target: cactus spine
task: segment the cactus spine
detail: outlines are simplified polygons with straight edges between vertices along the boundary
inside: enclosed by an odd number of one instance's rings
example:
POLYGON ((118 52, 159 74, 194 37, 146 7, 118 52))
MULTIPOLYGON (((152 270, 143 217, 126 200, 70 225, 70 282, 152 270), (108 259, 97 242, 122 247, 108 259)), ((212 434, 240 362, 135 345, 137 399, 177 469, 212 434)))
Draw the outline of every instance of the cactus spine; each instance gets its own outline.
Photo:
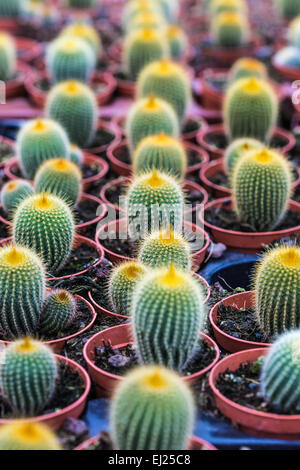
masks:
POLYGON ((58 440, 53 432, 44 425, 40 423, 16 420, 4 425, 0 429, 0 450, 25 450, 29 451, 46 450, 61 450, 58 440))
POLYGON ((224 156, 224 162, 226 171, 230 177, 231 176, 235 166, 239 159, 243 157, 246 153, 252 150, 259 149, 263 149, 263 144, 259 141, 255 139, 249 138, 241 138, 235 140, 226 148, 224 156))
POLYGON ((49 293, 44 302, 41 314, 41 332, 46 335, 51 335, 59 333, 67 329, 72 323, 76 314, 77 305, 76 300, 73 295, 64 289, 55 289, 49 293))
POLYGON ((15 180, 7 182, 3 187, 1 191, 1 202, 2 206, 6 212, 10 212, 14 211, 20 202, 21 201, 28 196, 33 194, 34 191, 30 183, 27 181, 21 179, 19 180, 15 180))
POLYGON ((217 15, 213 20, 211 26, 211 32, 214 43, 222 47, 227 48, 232 48, 239 47, 249 42, 250 33, 249 32, 249 26, 247 21, 246 16, 240 14, 235 12, 224 12, 217 15))

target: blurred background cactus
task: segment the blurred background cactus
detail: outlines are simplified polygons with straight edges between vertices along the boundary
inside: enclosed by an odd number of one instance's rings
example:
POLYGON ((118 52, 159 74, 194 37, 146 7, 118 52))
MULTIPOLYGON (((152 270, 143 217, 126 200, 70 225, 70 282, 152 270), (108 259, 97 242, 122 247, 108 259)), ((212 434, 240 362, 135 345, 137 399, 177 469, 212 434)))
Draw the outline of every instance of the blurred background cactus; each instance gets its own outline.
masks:
POLYGON ((245 16, 235 12, 225 12, 219 14, 213 18, 211 25, 211 34, 213 42, 217 45, 226 48, 232 48, 241 46, 248 43, 250 39, 250 34, 249 25, 246 17, 245 16))
POLYGON ((13 212, 21 201, 28 196, 33 194, 34 192, 32 185, 28 181, 20 179, 17 179, 12 181, 7 182, 3 187, 1 191, 1 203, 4 210, 9 213, 13 212))
POLYGON ((38 451, 61 450, 61 447, 57 438, 53 432, 48 427, 41 423, 26 421, 20 421, 16 420, 2 426, 1 425, 0 434, 0 450, 9 450, 38 451))
POLYGON ((49 293, 45 299, 41 313, 41 319, 40 328, 43 335, 53 335, 64 331, 71 325, 76 315, 77 309, 77 303, 75 297, 71 293, 64 289, 54 289, 49 293))
POLYGON ((13 37, 1 31, 0 36, 0 80, 6 81, 15 78, 16 73, 17 69, 17 53, 15 43, 13 37))

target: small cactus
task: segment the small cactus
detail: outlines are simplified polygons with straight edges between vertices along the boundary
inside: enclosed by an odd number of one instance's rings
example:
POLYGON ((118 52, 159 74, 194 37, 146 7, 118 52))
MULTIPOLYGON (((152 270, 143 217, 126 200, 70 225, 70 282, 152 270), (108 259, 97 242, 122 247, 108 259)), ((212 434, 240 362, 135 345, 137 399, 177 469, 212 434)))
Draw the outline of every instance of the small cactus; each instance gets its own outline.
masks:
POLYGON ((135 17, 141 13, 146 13, 150 12, 157 13, 163 15, 161 8, 158 2, 154 2, 146 0, 131 0, 130 2, 126 2, 123 9, 122 14, 122 25, 125 30, 127 30, 131 24, 132 21, 134 21, 135 17))
POLYGON ((49 293, 45 299, 41 313, 41 320, 40 329, 43 335, 50 335, 57 334, 67 329, 72 323, 75 317, 77 308, 76 300, 73 295, 64 289, 55 289, 49 293))
POLYGON ((187 448, 189 438, 193 428, 195 411, 192 393, 179 376, 165 368, 154 365, 145 367, 140 367, 128 374, 116 390, 112 403, 110 419, 113 440, 115 447, 119 450, 183 450, 187 448))
POLYGON ((58 84, 52 88, 48 95, 46 105, 46 112, 51 118, 59 122, 66 131, 71 142, 76 144, 80 147, 87 147, 92 141, 94 137, 98 120, 98 108, 95 96, 91 89, 83 83, 74 80, 70 80, 58 84))
POLYGON ((278 1, 278 5, 282 15, 286 18, 289 19, 296 17, 296 16, 300 15, 300 1, 298 0, 276 0, 278 1))
POLYGON ((165 36, 167 40, 170 52, 170 56, 175 60, 183 58, 185 53, 187 52, 188 46, 188 41, 187 37, 182 29, 176 25, 170 25, 166 27, 165 36))
POLYGON ((58 197, 50 194, 41 193, 28 197, 20 203, 14 215, 13 226, 13 236, 14 242, 34 249, 43 259, 51 273, 58 271, 64 264, 70 255, 73 243, 75 230, 74 217, 72 212, 66 203, 58 197))
POLYGON ((83 151, 76 145, 75 144, 71 144, 70 149, 70 160, 74 163, 79 167, 82 167, 84 159, 83 151))
POLYGON ((156 0, 156 2, 161 9, 165 18, 168 23, 176 22, 179 11, 179 1, 177 0, 156 0))
POLYGON ((13 212, 21 201, 28 196, 34 193, 32 186, 27 180, 17 179, 12 181, 7 182, 3 187, 1 191, 1 203, 4 210, 9 213, 13 212))
POLYGON ((221 13, 228 12, 234 12, 245 13, 246 11, 246 5, 244 0, 212 0, 210 4, 210 10, 212 15, 217 15, 221 13))
POLYGON ((96 0, 67 0, 68 4, 68 5, 70 8, 79 9, 83 9, 92 8, 96 6, 96 0))
POLYGON ((150 271, 138 285, 133 297, 132 310, 132 321, 134 335, 142 361, 146 364, 160 364, 180 372, 186 362, 190 357, 199 339, 199 334, 203 327, 206 319, 206 314, 204 304, 204 296, 199 285, 192 275, 175 267, 171 263, 169 267, 150 271))
POLYGON ((0 450, 8 450, 12 451, 19 450, 26 451, 57 450, 61 450, 61 447, 57 438, 51 430, 42 423, 23 421, 14 420, 11 422, 0 427, 0 450))
POLYGON ((89 24, 82 21, 77 21, 66 26, 61 32, 61 35, 72 36, 84 40, 92 49, 97 58, 101 55, 102 50, 102 46, 100 37, 97 31, 94 27, 89 24))
POLYGON ((17 59, 16 47, 14 41, 14 40, 11 36, 7 34, 2 32, 0 35, 0 80, 6 81, 13 78, 16 73, 17 59))
POLYGON ((251 138, 241 138, 235 140, 226 148, 224 156, 224 161, 225 167, 227 174, 231 177, 234 168, 239 159, 245 155, 245 154, 251 150, 259 149, 263 148, 263 143, 255 139, 251 138))
POLYGON ((113 311, 116 313, 129 316, 131 313, 132 296, 138 282, 146 273, 146 270, 141 263, 135 262, 125 262, 119 265, 112 270, 109 280, 109 288, 108 292, 113 311))
POLYGON ((213 20, 211 27, 211 33, 213 42, 220 47, 229 48, 239 47, 249 42, 250 35, 249 30, 249 26, 247 21, 246 16, 240 14, 235 12, 226 12, 218 14, 213 20))
POLYGON ((11 343, 4 351, 0 368, 0 387, 2 393, 10 405, 15 415, 24 417, 29 416, 35 416, 41 413, 54 392, 57 375, 57 366, 55 357, 50 348, 40 342, 27 337, 11 343))
POLYGON ((24 0, 1 0, 0 5, 0 16, 7 17, 17 17, 21 14, 24 0))
POLYGON ((229 82, 231 83, 237 80, 246 78, 253 77, 263 80, 267 80, 268 76, 267 68, 263 63, 258 60, 251 58, 241 58, 236 61, 231 68, 229 72, 229 82))
POLYGON ((142 11, 136 15, 128 25, 128 32, 135 30, 155 30, 159 31, 166 26, 164 18, 158 12, 152 11, 142 11))
POLYGON ((32 120, 23 125, 17 137, 17 154, 22 172, 28 179, 32 180, 41 164, 45 161, 52 158, 64 158, 69 159, 70 145, 67 135, 63 128, 56 122, 50 119, 38 118, 39 119, 32 120))

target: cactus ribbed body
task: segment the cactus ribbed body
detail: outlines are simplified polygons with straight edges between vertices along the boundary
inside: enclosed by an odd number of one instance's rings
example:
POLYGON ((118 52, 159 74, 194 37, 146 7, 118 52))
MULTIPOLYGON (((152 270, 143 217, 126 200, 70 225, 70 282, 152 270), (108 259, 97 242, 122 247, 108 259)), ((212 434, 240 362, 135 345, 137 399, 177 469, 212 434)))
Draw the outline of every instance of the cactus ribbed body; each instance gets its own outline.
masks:
POLYGON ((0 430, 0 450, 22 450, 26 451, 51 450, 61 450, 58 440, 53 432, 46 426, 40 423, 20 421, 16 420, 2 426, 0 430))
POLYGON ((283 16, 288 19, 293 18, 299 15, 300 15, 300 1, 298 0, 278 0, 280 9, 283 16))
POLYGON ((92 49, 97 57, 101 54, 102 48, 100 37, 96 29, 87 23, 78 21, 72 23, 67 26, 62 30, 61 35, 73 36, 81 39, 85 41, 92 49))
POLYGON ((41 314, 41 324, 40 326, 42 334, 47 335, 51 335, 62 332, 70 326, 76 314, 76 300, 72 294, 63 289, 53 289, 47 296, 44 302, 41 314))
POLYGON ((176 22, 179 10, 179 4, 178 0, 156 0, 156 2, 161 9, 165 17, 166 21, 170 23, 175 22, 176 22))
POLYGON ((162 132, 167 135, 178 137, 179 133, 179 126, 178 119, 174 110, 170 104, 150 94, 150 97, 139 100, 131 106, 126 123, 126 131, 131 150, 134 150, 142 139, 148 136, 158 134, 162 132))
POLYGON ((43 259, 49 270, 53 273, 60 269, 69 257, 73 244, 75 227, 73 214, 67 204, 57 196, 46 194, 37 194, 27 198, 20 203, 15 213, 13 223, 13 237, 15 242, 25 246, 33 248, 43 259))
POLYGON ((251 77, 255 77, 262 80, 266 80, 268 76, 266 67, 263 63, 258 60, 251 58, 242 58, 237 60, 231 68, 229 72, 229 82, 233 82, 240 79, 251 77))
POLYGON ((166 28, 165 36, 167 40, 170 52, 170 55, 174 60, 182 58, 187 51, 188 45, 188 41, 187 37, 182 29, 176 25, 171 25, 166 28))
POLYGON ((138 282, 146 274, 146 270, 139 262, 125 262, 114 268, 110 276, 109 283, 109 296, 113 311, 116 313, 129 316, 131 313, 132 296, 138 282))
POLYGON ((224 162, 226 170, 229 176, 231 176, 234 168, 239 159, 245 155, 245 154, 251 150, 259 149, 263 148, 263 144, 259 141, 255 139, 249 138, 242 138, 234 140, 226 149, 224 156, 224 162))
POLYGON ((151 94, 152 94, 162 99, 171 104, 177 115, 180 122, 182 122, 185 117, 188 105, 191 97, 190 80, 184 69, 178 64, 163 59, 163 60, 157 62, 153 62, 144 68, 138 79, 137 86, 137 91, 140 98, 144 97, 145 98, 151 94))
POLYGON ((300 248, 297 246, 279 246, 268 251, 257 265, 253 284, 256 294, 256 315, 259 323, 263 330, 271 337, 292 329, 296 329, 300 327, 300 248))
POLYGON ((81 9, 91 8, 95 6, 96 4, 95 0, 68 0, 68 6, 72 8, 77 8, 81 9))
POLYGON ((0 33, 0 80, 5 81, 11 79, 15 75, 16 71, 16 49, 15 44, 13 38, 9 35, 5 33, 0 33))
POLYGON ((252 137, 263 142, 268 140, 276 124, 278 113, 278 100, 276 95, 271 86, 265 81, 250 77, 251 78, 241 79, 232 84, 228 89, 226 94, 224 108, 224 116, 225 126, 230 139, 235 139, 241 137, 252 137))
POLYGON ((274 59, 277 64, 281 66, 288 67, 295 67, 300 68, 300 59, 299 48, 294 46, 289 46, 281 49, 274 55, 274 59))
POLYGON ((139 368, 129 374, 117 388, 112 403, 110 421, 114 445, 117 449, 124 450, 183 450, 187 448, 189 439, 194 423, 194 406, 192 394, 181 378, 171 371, 157 366, 148 366, 139 368))
POLYGON ((224 12, 234 12, 245 13, 246 7, 244 0, 212 0, 210 3, 210 8, 212 15, 217 15, 224 12))
POLYGON ((40 315, 45 293, 45 271, 41 261, 32 250, 18 246, 8 246, 0 249, 0 328, 7 339, 11 339, 21 337, 27 334, 36 334, 40 319, 40 315))
POLYGON ((64 130, 59 124, 52 120, 48 119, 38 119, 27 122, 21 129, 17 137, 17 153, 22 171, 27 178, 33 179, 40 165, 45 161, 52 158, 64 158, 69 159, 70 146, 68 138, 64 130))
POLYGON ((22 6, 23 0, 1 0, 0 5, 0 16, 9 17, 18 17, 20 14, 22 10, 22 6))
POLYGON ((218 45, 225 48, 231 48, 238 47, 245 44, 249 41, 249 26, 247 22, 246 17, 235 12, 223 12, 218 15, 213 19, 211 29, 213 41, 218 45))
POLYGON ((28 181, 19 179, 21 180, 15 180, 7 182, 3 187, 1 191, 1 203, 3 207, 6 212, 11 212, 15 210, 15 209, 22 200, 28 196, 33 194, 34 191, 31 185, 28 181))
POLYGON ((197 282, 193 276, 170 265, 171 267, 150 271, 138 285, 133 297, 132 312, 134 334, 142 361, 146 364, 159 364, 180 371, 191 355, 197 343, 199 334, 204 325, 206 316, 203 304, 204 297, 197 282))
POLYGON ((269 231, 275 229, 282 219, 286 211, 291 192, 292 173, 288 162, 282 155, 274 151, 267 149, 255 150, 249 152, 237 162, 233 172, 232 181, 233 198, 236 212, 240 220, 258 232, 269 231))
POLYGON ((81 167, 83 163, 84 157, 83 152, 77 145, 73 144, 71 144, 70 151, 70 160, 78 166, 81 167))
POLYGON ((0 387, 3 394, 6 398, 11 406, 15 414, 22 417, 29 416, 35 416, 42 411, 53 393, 55 388, 55 382, 57 375, 57 366, 55 357, 51 350, 44 344, 26 337, 10 344, 5 350, 0 369, 0 387))
POLYGON ((94 94, 84 83, 71 80, 59 84, 53 87, 49 93, 47 98, 46 109, 48 115, 53 119, 58 121, 66 131, 71 142, 83 148, 88 146, 92 141, 95 134, 98 118, 98 109, 96 99, 94 94))

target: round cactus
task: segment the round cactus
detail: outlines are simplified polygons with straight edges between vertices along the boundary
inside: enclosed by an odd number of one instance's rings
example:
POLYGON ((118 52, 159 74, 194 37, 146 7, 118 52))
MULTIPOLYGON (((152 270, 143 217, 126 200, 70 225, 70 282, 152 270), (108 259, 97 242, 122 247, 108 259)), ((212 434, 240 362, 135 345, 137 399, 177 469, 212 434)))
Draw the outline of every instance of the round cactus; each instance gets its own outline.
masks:
POLYGON ((259 232, 274 230, 282 219, 286 212, 291 193, 292 173, 288 162, 285 157, 275 151, 266 148, 261 150, 254 150, 249 152, 242 158, 237 163, 234 169, 231 183, 233 195, 234 204, 239 220, 248 225, 254 230, 259 232))
POLYGON ((278 0, 278 3, 281 13, 285 18, 290 19, 300 15, 300 1, 298 0, 278 0))
POLYGON ((157 3, 159 7, 162 11, 164 15, 167 22, 169 23, 176 22, 179 11, 179 4, 178 0, 155 0, 154 4, 155 3, 157 3))
POLYGON ((187 165, 187 156, 184 147, 180 141, 161 132, 162 133, 156 135, 147 137, 140 141, 133 155, 133 167, 135 174, 139 175, 154 169, 164 172, 180 180, 184 177, 187 165))
POLYGON ((57 334, 67 329, 72 323, 75 317, 77 308, 76 300, 73 295, 64 289, 55 289, 49 293, 44 302, 41 314, 41 320, 40 329, 43 335, 50 335, 57 334))
POLYGON ((173 62, 164 59, 157 62, 153 62, 144 68, 138 79, 137 86, 138 87, 137 91, 140 98, 148 96, 152 94, 162 99, 171 104, 175 111, 181 123, 185 117, 188 105, 191 98, 191 90, 189 77, 181 66, 173 62))
POLYGON ((180 269, 190 271, 191 267, 190 248, 188 241, 179 233, 174 232, 171 228, 170 230, 163 230, 152 233, 143 241, 139 249, 138 260, 145 265, 153 268, 157 268, 169 266, 171 264, 180 269))
POLYGON ((100 37, 97 31, 94 27, 89 24, 82 21, 77 21, 66 26, 61 32, 61 35, 72 36, 79 38, 85 41, 92 49, 97 57, 101 56, 100 55, 102 50, 102 46, 100 37))
POLYGON ((212 15, 217 15, 221 13, 228 12, 234 12, 245 13, 246 11, 246 5, 244 0, 213 0, 210 4, 210 10, 212 15))
POLYGON ((41 412, 51 397, 54 391, 57 374, 57 366, 55 357, 50 348, 38 341, 26 337, 11 343, 4 351, 0 368, 0 386, 2 393, 9 403, 14 413, 19 416, 35 416, 41 412))
POLYGON ((135 262, 125 262, 114 268, 110 276, 109 283, 109 296, 113 311, 116 313, 129 316, 131 313, 132 296, 138 282, 146 273, 146 270, 141 263, 135 262))
POLYGON ((141 70, 148 64, 153 61, 169 56, 169 51, 167 42, 162 33, 152 29, 139 29, 131 32, 126 38, 125 43, 123 61, 124 70, 128 74, 129 78, 135 81, 137 78, 141 70))
POLYGON ((134 21, 135 17, 141 13, 145 13, 150 12, 157 13, 163 15, 163 11, 162 11, 160 6, 159 6, 158 2, 154 2, 147 0, 131 0, 130 2, 126 2, 123 9, 122 14, 122 26, 126 31, 133 20, 134 21))
POLYGON ((69 7, 72 8, 84 9, 91 8, 96 6, 96 0, 67 0, 68 4, 69 7))
POLYGON ((36 334, 39 325, 41 308, 43 303, 45 292, 45 270, 41 261, 33 251, 23 247, 10 245, 0 248, 0 326, 1 330, 7 339, 11 339, 21 337, 27 334, 36 334))
POLYGON ((152 135, 158 134, 162 132, 177 138, 179 134, 179 123, 175 112, 171 105, 161 99, 157 98, 153 95, 148 96, 150 97, 138 100, 131 106, 126 123, 126 132, 131 150, 134 150, 143 138, 152 135))
POLYGON ((9 35, 5 33, 0 33, 0 80, 5 81, 9 80, 9 79, 13 78, 16 73, 16 49, 15 44, 13 38, 9 35))
POLYGON ((130 373, 117 388, 112 403, 110 419, 113 441, 116 448, 122 450, 183 450, 187 448, 189 438, 193 428, 194 420, 194 405, 192 393, 179 376, 173 372, 165 368, 153 365, 141 367, 130 373))
POLYGON ((256 150, 263 148, 263 144, 259 141, 255 139, 249 138, 241 138, 235 140, 226 148, 224 156, 224 162, 226 171, 231 178, 231 176, 234 168, 239 159, 245 155, 248 151, 258 149, 256 150))
POLYGON ((77 145, 73 144, 71 144, 70 149, 70 160, 78 166, 80 167, 83 165, 84 157, 83 152, 77 145))
POLYGON ((249 30, 249 26, 247 20, 245 16, 235 12, 225 12, 221 13, 214 18, 211 25, 211 33, 213 42, 217 45, 226 48, 232 48, 241 46, 249 42, 250 35, 249 30))
POLYGON ((59 124, 52 120, 39 118, 39 119, 32 120, 23 125, 17 137, 17 153, 22 172, 28 179, 33 179, 36 172, 41 164, 48 159, 59 157, 69 159, 70 146, 68 138, 64 130, 59 124))
POLYGON ((181 230, 183 217, 184 197, 181 187, 172 177, 154 170, 134 179, 128 190, 126 200, 128 219, 135 221, 138 215, 139 218, 141 234, 146 234, 154 229, 166 228, 171 226, 181 230))
POLYGON ((170 52, 170 56, 174 59, 181 59, 187 51, 188 47, 188 41, 187 37, 182 29, 176 25, 169 25, 166 29, 165 34, 168 44, 170 52))
POLYGON ((128 25, 128 32, 141 29, 144 30, 155 30, 159 31, 166 26, 164 18, 158 12, 154 11, 142 11, 136 15, 128 25))
POLYGON ((58 440, 53 432, 46 426, 40 423, 16 420, 4 425, 0 429, 0 450, 24 450, 28 451, 51 450, 61 450, 58 440))
POLYGON ((299 414, 300 410, 300 393, 298 385, 300 380, 300 330, 289 332, 279 337, 277 341, 273 344, 263 362, 260 380, 263 394, 267 400, 277 407, 283 412, 299 414))
POLYGON ((0 16, 9 17, 18 17, 22 11, 23 4, 23 0, 1 0, 0 5, 0 16))
POLYGON ((229 82, 234 82, 237 80, 245 78, 254 77, 262 80, 266 80, 268 78, 268 74, 266 66, 258 60, 251 58, 242 58, 237 60, 231 68, 229 72, 229 82))
POLYGON ((73 162, 62 159, 51 159, 42 164, 35 176, 34 183, 36 192, 40 193, 44 192, 56 195, 60 197, 70 204, 75 205, 81 195, 82 187, 82 175, 77 165, 73 162))
POLYGON ((3 187, 1 191, 1 202, 3 209, 7 212, 13 212, 21 201, 28 196, 33 194, 34 191, 31 185, 27 180, 17 179, 12 181, 7 182, 3 187))
POLYGON ((256 293, 256 315, 261 328, 271 337, 276 336, 288 330, 300 328, 300 247, 296 246, 285 246, 283 245, 269 250, 257 265, 255 272, 253 286, 256 293))
POLYGON ((53 195, 43 193, 28 197, 20 203, 14 215, 13 226, 13 238, 15 242, 28 247, 32 247, 43 259, 48 268, 52 273, 58 271, 64 264, 70 255, 73 243, 75 230, 74 217, 70 209, 66 203, 58 197, 53 195))
POLYGON ((72 36, 63 35, 51 42, 47 49, 46 58, 46 62, 47 68, 50 74, 51 81, 55 83, 71 79, 87 82, 95 68, 96 62, 96 57, 94 52, 90 46, 82 39, 72 36))
POLYGON ((225 126, 230 139, 235 139, 241 137, 252 137, 263 142, 268 140, 276 124, 278 113, 278 100, 276 95, 271 86, 265 81, 252 77, 238 80, 229 87, 226 94, 224 106, 224 116, 225 126))

